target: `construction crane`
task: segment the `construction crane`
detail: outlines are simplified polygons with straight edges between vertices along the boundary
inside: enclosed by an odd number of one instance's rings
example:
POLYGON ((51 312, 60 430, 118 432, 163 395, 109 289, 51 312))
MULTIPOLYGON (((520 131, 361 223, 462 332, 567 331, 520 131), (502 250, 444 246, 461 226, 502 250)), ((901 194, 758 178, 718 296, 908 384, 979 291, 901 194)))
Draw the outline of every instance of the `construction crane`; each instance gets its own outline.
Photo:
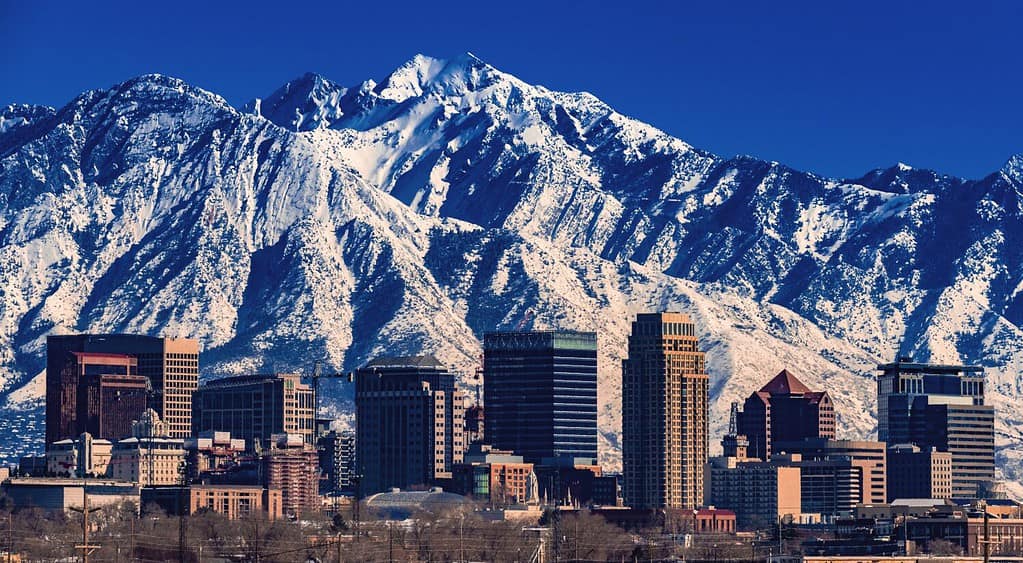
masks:
POLYGON ((477 406, 481 405, 481 384, 485 368, 484 361, 485 356, 481 353, 478 358, 478 363, 474 371, 473 379, 475 387, 475 405, 477 406))
POLYGON ((314 364, 314 368, 310 377, 313 391, 313 416, 314 432, 317 419, 319 415, 319 383, 322 378, 340 379, 342 378, 348 381, 353 381, 353 373, 323 373, 322 362, 318 360, 314 364))

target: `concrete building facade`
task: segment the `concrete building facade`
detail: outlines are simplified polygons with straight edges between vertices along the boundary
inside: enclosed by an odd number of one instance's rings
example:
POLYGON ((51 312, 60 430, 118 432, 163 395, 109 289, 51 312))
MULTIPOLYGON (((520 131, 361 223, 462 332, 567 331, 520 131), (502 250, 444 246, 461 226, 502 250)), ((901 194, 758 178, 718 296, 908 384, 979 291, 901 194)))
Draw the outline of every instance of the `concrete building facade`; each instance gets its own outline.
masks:
POLYGON ((624 494, 626 504, 635 508, 672 508, 695 509, 702 503, 704 491, 703 478, 708 448, 708 382, 704 354, 699 348, 695 325, 685 313, 638 314, 628 342, 628 356, 623 361, 622 397, 624 494))
POLYGON ((801 469, 796 466, 785 466, 757 460, 745 460, 733 457, 712 457, 706 467, 705 488, 705 504, 730 510, 735 513, 736 523, 740 529, 756 529, 768 527, 782 519, 791 518, 797 522, 802 512, 801 489, 801 469))
POLYGON ((140 485, 136 482, 129 482, 106 479, 79 479, 24 477, 13 477, 1 482, 0 489, 15 508, 37 508, 47 511, 62 511, 69 512, 73 509, 82 510, 85 494, 88 493, 90 508, 116 505, 125 502, 131 502, 138 506, 140 501, 140 485))
POLYGON ((866 504, 879 504, 887 502, 887 467, 886 444, 882 442, 870 441, 838 440, 819 438, 812 438, 794 442, 778 442, 779 451, 800 454, 803 462, 814 461, 830 461, 839 462, 843 465, 847 462, 851 467, 859 468, 860 480, 859 488, 860 497, 855 501, 866 504))

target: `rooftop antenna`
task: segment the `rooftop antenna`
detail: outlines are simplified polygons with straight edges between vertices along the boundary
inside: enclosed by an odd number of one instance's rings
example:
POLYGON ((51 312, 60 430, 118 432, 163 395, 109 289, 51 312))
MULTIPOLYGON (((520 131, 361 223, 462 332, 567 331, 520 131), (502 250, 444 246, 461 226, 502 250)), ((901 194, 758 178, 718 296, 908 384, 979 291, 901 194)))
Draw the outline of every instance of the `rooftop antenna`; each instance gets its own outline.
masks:
POLYGON ((478 363, 474 373, 475 393, 475 405, 478 406, 481 404, 481 383, 485 367, 484 363, 485 361, 485 356, 481 353, 478 358, 478 363))
POLYGON ((728 435, 733 436, 738 436, 738 421, 739 403, 736 401, 732 401, 730 409, 730 414, 728 431, 728 435))

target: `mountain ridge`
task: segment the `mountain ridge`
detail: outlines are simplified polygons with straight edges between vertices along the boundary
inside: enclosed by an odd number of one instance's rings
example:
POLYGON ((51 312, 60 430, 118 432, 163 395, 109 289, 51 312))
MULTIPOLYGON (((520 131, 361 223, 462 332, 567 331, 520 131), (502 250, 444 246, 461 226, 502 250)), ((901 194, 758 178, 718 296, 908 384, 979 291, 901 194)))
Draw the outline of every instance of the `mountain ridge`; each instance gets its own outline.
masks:
MULTIPOLYGON (((864 437, 873 430, 871 369, 900 351, 919 358, 980 363, 989 370, 993 401, 999 408, 999 465, 1008 479, 1019 480, 1020 417, 1005 408, 1021 395, 1023 296, 1020 193, 1023 156, 978 181, 897 165, 850 180, 827 178, 747 156, 722 158, 621 114, 589 94, 555 92, 525 83, 469 55, 449 61, 416 56, 383 79, 347 87, 311 73, 290 81, 263 100, 235 109, 221 97, 164 75, 146 75, 82 95, 57 111, 10 105, 0 115, 0 257, 7 282, 0 287, 0 377, 6 394, 37 384, 45 333, 88 330, 190 333, 204 342, 204 374, 226 374, 271 367, 301 368, 322 357, 332 367, 350 369, 378 354, 430 352, 468 374, 478 354, 481 332, 518 325, 596 330, 600 333, 602 458, 616 462, 619 385, 615 375, 633 312, 664 308, 686 309, 698 319, 712 374, 713 446, 729 403, 787 367, 813 388, 827 384, 845 399, 838 418, 853 436, 864 437)), ((7 395, 9 413, 31 403, 31 392, 7 395)))

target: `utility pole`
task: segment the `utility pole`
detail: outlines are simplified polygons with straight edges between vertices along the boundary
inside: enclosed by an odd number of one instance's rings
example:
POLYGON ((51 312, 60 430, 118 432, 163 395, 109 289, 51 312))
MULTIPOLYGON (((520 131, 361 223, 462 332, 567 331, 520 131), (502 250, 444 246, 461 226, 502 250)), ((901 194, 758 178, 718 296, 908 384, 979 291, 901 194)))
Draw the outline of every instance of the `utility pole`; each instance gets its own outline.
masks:
POLYGON ((12 563, 13 541, 13 513, 9 515, 8 539, 7 544, 7 563, 12 563))
MULTIPOLYGON (((990 551, 991 545, 999 542, 990 539, 989 516, 987 509, 987 504, 985 500, 981 500, 976 504, 983 512, 983 539, 977 541, 982 545, 983 557, 984 563, 989 563, 990 559, 990 551)), ((967 517, 967 528, 969 528, 968 519, 967 517)), ((969 549, 969 545, 967 545, 967 552, 969 549)))
POLYGON ((135 546, 135 521, 134 517, 130 522, 130 539, 128 559, 129 563, 132 563, 134 560, 135 546))
POLYGON ((337 534, 336 544, 337 550, 337 563, 343 563, 342 549, 341 534, 340 530, 337 534))
POLYGON ((464 548, 464 522, 465 516, 463 512, 460 519, 459 532, 459 563, 463 563, 465 561, 464 548))
POLYGON ((179 561, 185 561, 185 550, 187 530, 187 520, 186 513, 190 510, 190 506, 186 506, 184 497, 187 491, 187 468, 183 461, 179 466, 180 482, 180 488, 177 499, 179 520, 179 542, 178 549, 179 561))
POLYGON ((982 501, 981 506, 983 510, 983 531, 984 533, 983 550, 984 563, 989 563, 990 559, 990 550, 991 542, 989 534, 989 517, 987 509, 986 502, 982 501))
MULTIPOLYGON (((89 507, 87 487, 85 479, 83 477, 82 491, 83 489, 83 506, 81 510, 83 515, 82 538, 82 544, 74 546, 76 550, 80 550, 82 553, 81 557, 82 563, 88 563, 90 554, 102 546, 90 544, 89 539, 89 513, 100 510, 100 507, 94 508, 89 507)), ((70 509, 77 512, 79 509, 72 508, 70 509)))

